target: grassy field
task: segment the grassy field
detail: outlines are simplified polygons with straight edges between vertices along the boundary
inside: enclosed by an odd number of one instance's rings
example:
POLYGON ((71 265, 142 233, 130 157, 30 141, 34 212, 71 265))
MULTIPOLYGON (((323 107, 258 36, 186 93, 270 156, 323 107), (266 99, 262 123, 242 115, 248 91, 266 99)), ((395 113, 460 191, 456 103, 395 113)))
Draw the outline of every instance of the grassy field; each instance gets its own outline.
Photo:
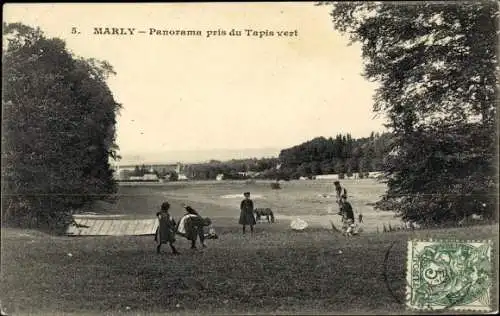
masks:
MULTIPOLYGON (((237 224, 239 216, 239 205, 244 191, 250 191, 256 207, 270 207, 276 215, 278 221, 288 223, 297 216, 309 222, 312 227, 330 227, 330 220, 340 226, 340 217, 334 214, 338 211, 338 207, 332 194, 335 190, 331 181, 297 181, 283 182, 281 190, 271 190, 269 180, 246 185, 245 181, 219 182, 183 182, 162 184, 124 185, 120 187, 120 198, 115 206, 111 207, 105 206, 97 211, 102 213, 125 214, 130 217, 151 218, 157 211, 162 201, 167 200, 172 204, 172 213, 177 219, 183 215, 182 203, 187 203, 206 216, 215 219, 215 227, 220 222, 237 224)), ((362 213, 364 217, 364 231, 376 231, 377 227, 381 230, 383 224, 399 225, 401 220, 394 218, 394 213, 378 211, 368 204, 377 201, 386 189, 385 185, 371 179, 345 180, 341 182, 348 189, 349 199, 356 213, 362 213)))
MULTIPOLYGON (((155 254, 153 236, 133 237, 56 237, 33 231, 2 229, 2 245, 0 299, 10 315, 40 314, 45 315, 144 315, 168 313, 173 314, 215 314, 262 313, 266 314, 377 313, 406 314, 404 304, 406 260, 406 243, 409 238, 484 239, 497 240, 499 226, 485 226, 462 229, 432 230, 380 234, 370 233, 348 240, 316 224, 303 233, 289 230, 287 216, 320 216, 328 205, 316 193, 329 193, 326 183, 286 183, 280 193, 268 190, 268 184, 223 183, 219 184, 173 184, 150 187, 140 186, 120 187, 121 198, 113 208, 94 209, 100 213, 126 214, 132 217, 151 217, 165 198, 173 204, 173 215, 181 216, 181 203, 187 202, 207 216, 213 217, 220 239, 207 241, 208 249, 190 251, 187 240, 179 239, 177 243, 182 255, 173 257, 166 247, 161 255, 155 254), (275 224, 259 224, 254 235, 242 235, 237 224, 239 198, 221 198, 222 195, 238 194, 246 189, 261 197, 255 199, 259 207, 267 205, 275 208, 280 220, 275 224)), ((375 222, 378 213, 365 204, 376 199, 381 190, 367 180, 350 186, 345 182, 346 186, 351 188, 353 205, 375 222)), ((493 300, 497 301, 498 293, 493 291, 493 300)))

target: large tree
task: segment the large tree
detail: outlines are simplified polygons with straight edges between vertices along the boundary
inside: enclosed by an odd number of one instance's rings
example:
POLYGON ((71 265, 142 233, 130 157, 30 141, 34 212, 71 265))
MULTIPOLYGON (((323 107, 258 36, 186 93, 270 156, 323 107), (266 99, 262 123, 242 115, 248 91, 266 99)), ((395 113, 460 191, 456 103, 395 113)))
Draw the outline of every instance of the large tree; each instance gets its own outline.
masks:
POLYGON ((56 38, 48 38, 39 30, 17 23, 3 25, 4 48, 2 52, 3 80, 2 113, 2 189, 3 197, 2 224, 59 226, 67 223, 71 211, 90 201, 107 197, 117 190, 109 158, 117 158, 115 140, 115 116, 120 107, 106 84, 107 77, 115 72, 107 62, 75 57, 67 49, 63 41, 56 38))
POLYGON ((387 116, 394 138, 392 155, 385 161, 389 188, 379 207, 389 206, 405 219, 431 223, 441 223, 449 220, 456 221, 471 213, 479 213, 491 218, 495 215, 498 178, 495 161, 497 140, 496 127, 496 104, 498 80, 497 52, 498 40, 497 30, 499 11, 497 1, 476 1, 449 3, 413 2, 404 4, 375 2, 334 3, 331 15, 335 29, 349 36, 352 42, 361 43, 365 77, 380 84, 375 95, 374 110, 387 116))

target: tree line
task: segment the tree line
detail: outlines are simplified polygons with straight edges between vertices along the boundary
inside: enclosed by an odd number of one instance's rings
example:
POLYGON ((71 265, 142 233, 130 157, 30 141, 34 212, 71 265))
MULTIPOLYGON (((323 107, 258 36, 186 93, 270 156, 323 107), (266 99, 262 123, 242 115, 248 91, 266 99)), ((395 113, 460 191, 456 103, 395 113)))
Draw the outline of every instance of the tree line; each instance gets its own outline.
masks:
MULTIPOLYGON (((357 139, 352 138, 350 134, 344 135, 340 134, 333 138, 318 137, 293 147, 281 150, 279 156, 274 158, 263 158, 235 159, 227 161, 212 160, 206 163, 191 164, 185 168, 184 173, 188 178, 198 180, 214 180, 219 175, 223 175, 225 180, 249 179, 247 178, 288 180, 303 177, 311 178, 317 175, 337 173, 341 179, 344 175, 350 176, 354 173, 359 173, 361 178, 368 172, 382 170, 384 159, 391 150, 392 138, 390 133, 373 133, 369 136, 357 139)), ((150 171, 144 166, 136 166, 131 175, 141 176, 150 171)), ((160 178, 169 173, 175 173, 175 171, 153 170, 160 178)))

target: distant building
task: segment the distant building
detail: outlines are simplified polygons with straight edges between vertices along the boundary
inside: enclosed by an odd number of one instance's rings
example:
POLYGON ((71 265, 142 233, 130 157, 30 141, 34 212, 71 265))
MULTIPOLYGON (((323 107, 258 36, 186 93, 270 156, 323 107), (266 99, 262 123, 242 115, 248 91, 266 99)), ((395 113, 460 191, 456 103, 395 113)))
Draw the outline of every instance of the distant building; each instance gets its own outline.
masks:
POLYGON ((216 176, 216 180, 218 181, 222 181, 224 178, 224 174, 219 174, 216 176))
POLYGON ((131 170, 125 169, 121 169, 116 173, 115 173, 117 180, 121 180, 121 181, 129 179, 132 172, 131 170))
POLYGON ((131 176, 121 180, 140 181, 158 181, 160 180, 156 174, 149 174, 149 173, 142 176, 131 176))
POLYGON ((327 174, 325 175, 318 175, 316 176, 316 180, 339 180, 339 175, 337 174, 327 174))
POLYGON ((176 166, 175 170, 177 174, 185 173, 183 172, 185 171, 187 166, 183 165, 182 163, 178 162, 176 165, 176 166))
POLYGON ((377 171, 375 172, 369 172, 368 174, 368 178, 377 178, 381 176, 383 176, 383 172, 377 171))
POLYGON ((238 175, 245 177, 254 177, 258 175, 260 173, 253 171, 248 171, 244 172, 238 172, 238 175))
MULTIPOLYGON (((163 172, 176 171, 178 167, 178 165, 176 164, 151 164, 148 169, 148 173, 152 173, 156 171, 160 172, 165 171, 163 172)), ((137 167, 141 167, 140 163, 139 165, 123 165, 119 167, 121 169, 125 169, 133 171, 137 167)))
POLYGON ((178 175, 178 181, 185 181, 189 180, 187 176, 185 174, 181 173, 179 174, 178 175))
POLYGON ((245 174, 249 177, 254 177, 259 175, 259 172, 251 171, 249 171, 245 174))
POLYGON ((150 174, 145 174, 142 178, 142 180, 147 181, 158 181, 159 179, 157 175, 153 173, 148 173, 150 174))

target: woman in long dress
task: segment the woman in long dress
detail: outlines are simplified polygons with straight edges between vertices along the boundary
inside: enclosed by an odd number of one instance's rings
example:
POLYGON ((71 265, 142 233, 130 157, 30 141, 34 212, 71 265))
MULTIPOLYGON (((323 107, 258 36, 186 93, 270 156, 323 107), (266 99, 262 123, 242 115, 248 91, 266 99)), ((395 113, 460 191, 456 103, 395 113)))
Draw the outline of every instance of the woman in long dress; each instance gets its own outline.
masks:
POLYGON ((250 198, 250 192, 245 192, 244 195, 245 199, 241 201, 240 208, 240 213, 239 224, 243 226, 243 234, 245 234, 246 230, 246 225, 249 225, 252 233, 255 232, 253 228, 256 223, 256 221, 254 215, 254 207, 253 202, 250 198))
POLYGON ((196 249, 196 241, 199 237, 201 245, 204 249, 206 246, 204 242, 205 238, 204 231, 204 227, 208 226, 212 223, 210 219, 201 217, 198 212, 189 206, 184 206, 186 213, 179 223, 177 230, 177 234, 181 235, 191 241, 191 249, 196 249))
POLYGON ((172 253, 175 255, 179 254, 174 245, 175 239, 176 224, 175 221, 169 213, 170 204, 168 202, 164 202, 161 206, 161 210, 156 215, 159 221, 159 224, 155 236, 155 240, 157 243, 157 253, 160 253, 160 249, 162 244, 168 243, 172 249, 172 253))

